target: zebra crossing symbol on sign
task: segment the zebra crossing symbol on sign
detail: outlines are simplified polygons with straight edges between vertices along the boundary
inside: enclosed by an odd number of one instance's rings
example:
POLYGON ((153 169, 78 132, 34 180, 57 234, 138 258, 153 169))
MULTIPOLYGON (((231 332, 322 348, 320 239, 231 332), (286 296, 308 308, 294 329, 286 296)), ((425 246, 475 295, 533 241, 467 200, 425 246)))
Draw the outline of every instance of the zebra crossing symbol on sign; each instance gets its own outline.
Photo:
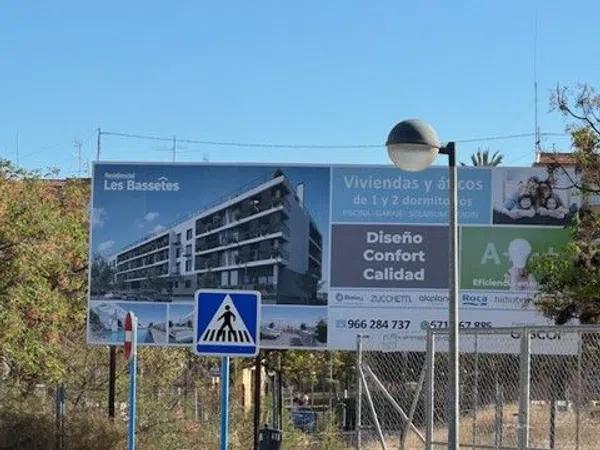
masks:
POLYGON ((232 343, 237 343, 240 345, 246 345, 255 346, 254 341, 251 337, 236 308, 229 294, 227 294, 216 313, 214 315, 200 341, 207 343, 209 342, 218 345, 228 345, 232 343))
POLYGON ((220 356, 254 356, 258 350, 260 293, 253 291, 237 291, 212 290, 196 292, 196 306, 194 350, 197 354, 220 356))

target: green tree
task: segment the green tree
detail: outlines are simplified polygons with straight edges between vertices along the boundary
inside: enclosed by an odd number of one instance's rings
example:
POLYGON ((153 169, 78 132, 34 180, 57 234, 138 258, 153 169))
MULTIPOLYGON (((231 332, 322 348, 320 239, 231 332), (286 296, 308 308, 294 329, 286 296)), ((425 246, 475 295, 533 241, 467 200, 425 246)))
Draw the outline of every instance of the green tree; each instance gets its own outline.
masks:
POLYGON ((105 258, 100 255, 95 255, 92 260, 91 271, 91 282, 90 293, 93 295, 101 295, 106 293, 113 289, 115 281, 114 278, 116 272, 112 266, 107 262, 105 258))
MULTIPOLYGON (((592 207, 592 201, 600 192, 600 96, 589 85, 581 85, 574 90, 558 87, 552 97, 552 107, 568 119, 567 129, 572 136, 573 156, 580 178, 571 177, 573 184, 578 188, 582 198, 582 205, 571 226, 572 239, 570 243, 553 255, 538 256, 532 260, 531 269, 539 284, 539 292, 534 299, 534 304, 547 316, 551 318, 558 324, 563 324, 572 319, 578 319, 583 323, 600 323, 600 216, 597 210, 592 207)), ((568 171, 558 163, 550 169, 563 171, 570 176, 568 171)))
POLYGON ((61 377, 64 373, 64 360, 60 345, 66 340, 73 340, 73 333, 80 333, 85 323, 85 297, 87 261, 87 205, 89 198, 89 184, 80 180, 54 181, 44 179, 37 173, 27 172, 16 168, 7 161, 0 159, 0 305, 0 355, 10 366, 12 375, 24 381, 33 380, 40 374, 51 380, 61 377))
MULTIPOLYGON (((480 148, 474 153, 470 156, 472 166, 483 167, 493 167, 497 166, 501 164, 503 160, 503 155, 498 151, 497 151, 490 155, 490 149, 483 150, 480 148)), ((461 163, 462 166, 466 166, 468 164, 461 163)))
POLYGON ((325 320, 320 320, 317 324, 316 326, 315 333, 316 340, 322 343, 326 343, 327 337, 327 324, 325 320))

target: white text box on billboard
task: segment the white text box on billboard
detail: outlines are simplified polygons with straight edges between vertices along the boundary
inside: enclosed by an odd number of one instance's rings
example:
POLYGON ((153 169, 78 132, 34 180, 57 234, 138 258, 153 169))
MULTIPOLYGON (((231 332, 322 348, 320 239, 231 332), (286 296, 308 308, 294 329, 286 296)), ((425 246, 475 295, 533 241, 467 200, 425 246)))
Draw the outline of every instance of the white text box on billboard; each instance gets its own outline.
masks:
MULTIPOLYGON (((425 351, 427 328, 443 329, 448 327, 448 313, 441 309, 413 309, 381 308, 370 310, 359 308, 329 308, 329 343, 331 347, 346 350, 355 350, 358 334, 369 336, 365 343, 365 348, 387 351, 425 351)), ((514 311, 500 310, 462 310, 459 321, 460 328, 471 333, 480 328, 482 333, 478 338, 477 351, 487 353, 519 353, 519 329, 527 325, 551 325, 548 320, 535 311, 523 311, 516 315, 514 311), (484 334, 486 329, 495 327, 515 327, 515 332, 489 336, 484 334)), ((550 332, 541 334, 532 338, 532 352, 548 354, 572 354, 577 352, 577 340, 575 334, 550 332)), ((461 338, 461 351, 470 352, 475 351, 473 335, 463 334, 461 338)), ((447 336, 440 335, 436 338, 439 345, 435 346, 438 351, 447 351, 447 336)))

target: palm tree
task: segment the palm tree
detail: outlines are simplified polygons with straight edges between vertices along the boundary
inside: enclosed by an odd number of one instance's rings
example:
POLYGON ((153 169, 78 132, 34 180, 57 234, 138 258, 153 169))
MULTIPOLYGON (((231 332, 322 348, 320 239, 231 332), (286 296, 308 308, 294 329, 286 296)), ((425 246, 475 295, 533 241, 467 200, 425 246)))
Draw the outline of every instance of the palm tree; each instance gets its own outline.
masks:
MULTIPOLYGON (((503 155, 498 151, 494 152, 490 158, 490 153, 489 149, 483 150, 479 148, 476 153, 471 155, 471 162, 473 166, 482 167, 493 167, 497 166, 501 164, 503 160, 503 155)), ((461 163, 462 166, 466 166, 468 164, 461 163)))

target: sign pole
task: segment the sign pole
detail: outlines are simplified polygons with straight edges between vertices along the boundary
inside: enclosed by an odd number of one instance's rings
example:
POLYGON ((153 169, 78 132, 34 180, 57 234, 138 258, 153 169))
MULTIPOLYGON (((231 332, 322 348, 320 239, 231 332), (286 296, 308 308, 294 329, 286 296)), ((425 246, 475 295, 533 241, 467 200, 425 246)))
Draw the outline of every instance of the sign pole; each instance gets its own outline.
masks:
POLYGON ((220 450, 227 450, 228 446, 228 433, 229 411, 229 371, 230 361, 228 356, 221 357, 221 431, 220 450))
POLYGON ((245 291, 210 289, 196 291, 194 305, 194 328, 193 349, 195 354, 200 355, 217 356, 221 358, 220 377, 221 392, 220 413, 220 450, 228 450, 230 362, 230 356, 254 357, 259 353, 260 331, 260 314, 261 296, 259 291, 245 291))
POLYGON ((125 355, 129 362, 129 416, 128 439, 128 450, 135 450, 135 434, 136 412, 136 388, 137 382, 136 378, 137 374, 137 318, 131 311, 126 315, 125 326, 125 355))

